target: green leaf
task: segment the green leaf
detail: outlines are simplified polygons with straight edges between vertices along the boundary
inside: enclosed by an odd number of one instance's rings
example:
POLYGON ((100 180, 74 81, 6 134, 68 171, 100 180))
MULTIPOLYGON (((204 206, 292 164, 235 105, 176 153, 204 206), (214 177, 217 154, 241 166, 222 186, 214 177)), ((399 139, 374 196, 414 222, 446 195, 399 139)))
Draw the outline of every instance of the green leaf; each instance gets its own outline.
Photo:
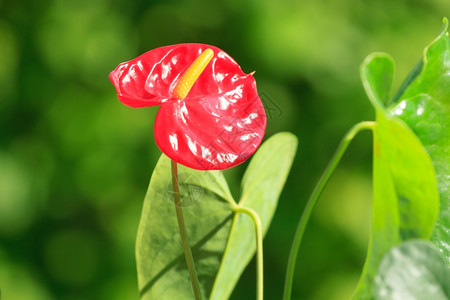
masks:
MULTIPOLYGON (((278 199, 290 170, 296 152, 297 144, 297 139, 293 134, 287 133, 278 133, 266 141, 260 148, 252 159, 244 175, 242 182, 242 194, 239 205, 250 208, 257 212, 261 220, 263 234, 266 233, 276 208, 278 199)), ((256 247, 256 243, 254 231, 254 226, 250 218, 246 215, 240 213, 235 216, 234 221, 222 267, 217 277, 211 299, 228 299, 239 277, 235 274, 241 274, 255 252, 256 247)))
MULTIPOLYGON (((234 212, 237 206, 232 197, 221 171, 199 171, 179 166, 179 179, 184 218, 199 278, 201 291, 204 299, 228 299, 243 270, 255 252, 255 232, 253 223, 247 215, 234 212)), ((142 299, 194 299, 177 223, 173 199, 169 159, 162 155, 153 173, 144 203, 136 244, 136 253, 139 288, 142 299)), ((279 133, 268 139, 254 155, 245 174, 243 184, 243 195, 239 205, 251 208, 259 214, 265 233, 269 225, 275 210, 278 199, 292 163, 297 143, 296 137, 288 133, 279 133)))
POLYGON ((400 97, 400 102, 389 109, 392 114, 403 120, 414 132, 419 138, 432 159, 436 173, 439 188, 440 200, 440 212, 431 240, 440 250, 450 264, 450 136, 450 39, 448 35, 448 21, 444 18, 444 27, 440 34, 424 51, 423 65, 422 72, 410 84, 400 97))
POLYGON ((394 63, 392 58, 387 53, 376 52, 369 55, 363 62, 360 72, 361 72, 362 82, 370 101, 375 108, 382 108, 386 106, 390 99, 390 92, 392 84, 394 69, 394 63))
MULTIPOLYGON (((139 288, 141 299, 193 299, 193 292, 184 254, 176 217, 172 188, 170 159, 162 155, 154 170, 144 202, 136 243, 136 253, 139 288)), ((216 273, 220 266, 234 212, 230 204, 233 200, 225 180, 220 172, 216 171, 207 172, 190 169, 180 165, 178 169, 179 185, 184 217, 201 286, 201 290, 204 299, 210 293, 216 273)))
POLYGON ((400 99, 400 98, 403 94, 407 88, 417 77, 422 71, 423 69, 423 60, 421 59, 413 68, 407 77, 403 82, 399 89, 391 101, 390 105, 395 105, 400 99))
POLYGON ((368 252, 363 272, 353 299, 373 299, 373 281, 379 264, 382 258, 393 246, 410 239, 418 238, 429 239, 438 213, 439 198, 435 174, 431 160, 420 141, 404 122, 397 118, 388 114, 384 107, 385 99, 391 85, 387 80, 392 80, 393 66, 392 58, 384 54, 377 53, 369 56, 361 66, 361 77, 367 93, 376 111, 376 125, 374 129, 373 198, 372 226, 368 252))
POLYGON ((450 298, 450 269, 447 265, 445 259, 431 243, 423 240, 417 240, 406 242, 393 248, 386 254, 381 262, 375 281, 375 300, 401 300, 405 299, 414 300, 446 300, 450 298))

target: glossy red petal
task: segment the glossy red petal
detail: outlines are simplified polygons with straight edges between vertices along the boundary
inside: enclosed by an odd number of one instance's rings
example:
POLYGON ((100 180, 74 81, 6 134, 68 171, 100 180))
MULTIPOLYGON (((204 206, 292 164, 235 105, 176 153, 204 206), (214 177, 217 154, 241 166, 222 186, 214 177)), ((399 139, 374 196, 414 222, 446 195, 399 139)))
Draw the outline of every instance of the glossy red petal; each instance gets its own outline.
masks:
POLYGON ((165 154, 175 161, 191 168, 202 170, 226 169, 243 162, 256 151, 261 142, 264 135, 266 124, 266 117, 262 103, 258 96, 254 79, 251 75, 224 74, 226 78, 234 78, 234 88, 224 90, 220 93, 164 103, 159 110, 155 122, 155 139, 158 146, 165 154))
POLYGON ((126 105, 136 108, 159 105, 164 102, 164 97, 160 97, 160 95, 148 92, 145 88, 148 75, 153 67, 153 63, 148 60, 141 60, 140 57, 128 62, 122 63, 113 71, 109 75, 110 80, 116 88, 117 94, 120 101, 126 105))
POLYGON ((186 98, 193 98, 222 93, 233 89, 236 85, 235 81, 237 77, 245 75, 239 66, 230 56, 220 49, 213 46, 202 44, 179 44, 175 45, 162 47, 149 51, 134 59, 119 65, 115 70, 110 73, 110 79, 116 88, 119 100, 125 104, 134 107, 154 106, 165 102, 172 98, 172 92, 181 76, 190 65, 205 49, 209 48, 214 51, 214 57, 200 76, 186 98))

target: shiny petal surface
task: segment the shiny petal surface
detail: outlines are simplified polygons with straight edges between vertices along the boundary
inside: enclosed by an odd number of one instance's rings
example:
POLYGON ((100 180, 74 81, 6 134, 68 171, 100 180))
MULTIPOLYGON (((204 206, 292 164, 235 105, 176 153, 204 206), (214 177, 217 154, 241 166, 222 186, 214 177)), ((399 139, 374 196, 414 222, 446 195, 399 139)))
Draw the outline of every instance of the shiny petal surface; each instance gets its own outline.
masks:
POLYGON ((266 117, 262 103, 257 93, 255 80, 252 75, 244 73, 239 66, 227 53, 216 47, 203 44, 180 44, 158 48, 150 51, 130 61, 120 64, 110 75, 110 79, 116 88, 119 100, 130 107, 141 107, 161 105, 156 118, 154 127, 156 143, 165 154, 180 164, 196 169, 204 170, 225 169, 241 163, 254 153, 261 142, 265 131, 266 117), (195 82, 185 98, 181 100, 173 96, 175 87, 184 73, 200 54, 208 48, 214 52, 214 56, 195 82))
POLYGON ((226 169, 243 162, 256 151, 262 140, 266 125, 266 117, 263 106, 256 91, 255 82, 251 75, 246 75, 238 78, 236 88, 222 93, 180 101, 171 101, 161 106, 155 121, 155 139, 158 146, 167 156, 181 164, 195 169, 206 170, 226 169))
POLYGON ((223 93, 235 89, 237 85, 238 78, 245 75, 239 66, 230 56, 220 49, 213 46, 202 44, 180 44, 169 46, 161 47, 147 52, 130 61, 120 64, 115 70, 110 73, 110 79, 116 88, 119 100, 125 104, 132 107, 144 107, 162 104, 170 99, 175 100, 172 96, 172 92, 181 76, 194 60, 205 50, 209 48, 214 51, 214 57, 200 76, 188 94, 187 98, 193 98, 223 93))
POLYGON ((110 80, 116 88, 117 94, 120 101, 124 104, 135 108, 153 106, 163 103, 165 99, 159 93, 149 93, 145 87, 148 77, 154 67, 156 58, 152 59, 150 51, 143 55, 142 55, 131 61, 122 63, 113 71, 109 75, 110 80), (147 53, 148 59, 142 59, 147 53))

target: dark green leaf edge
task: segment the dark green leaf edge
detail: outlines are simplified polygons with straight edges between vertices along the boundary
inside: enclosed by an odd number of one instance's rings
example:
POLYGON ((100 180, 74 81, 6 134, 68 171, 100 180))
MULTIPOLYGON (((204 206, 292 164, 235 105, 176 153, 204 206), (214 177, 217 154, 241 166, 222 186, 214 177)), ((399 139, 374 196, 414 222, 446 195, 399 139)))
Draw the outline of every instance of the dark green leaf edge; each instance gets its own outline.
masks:
POLYGON ((414 67, 407 77, 403 82, 399 89, 389 104, 389 106, 395 105, 401 98, 405 91, 414 80, 419 76, 423 69, 424 65, 424 62, 422 57, 417 64, 414 67))
POLYGON ((407 77, 403 82, 399 89, 389 104, 390 107, 398 103, 407 89, 416 78, 420 75, 422 71, 425 67, 428 61, 427 54, 429 49, 442 38, 446 35, 448 36, 448 31, 449 21, 445 16, 443 19, 443 24, 441 29, 438 35, 429 45, 424 48, 422 57, 419 61, 414 67, 407 77))

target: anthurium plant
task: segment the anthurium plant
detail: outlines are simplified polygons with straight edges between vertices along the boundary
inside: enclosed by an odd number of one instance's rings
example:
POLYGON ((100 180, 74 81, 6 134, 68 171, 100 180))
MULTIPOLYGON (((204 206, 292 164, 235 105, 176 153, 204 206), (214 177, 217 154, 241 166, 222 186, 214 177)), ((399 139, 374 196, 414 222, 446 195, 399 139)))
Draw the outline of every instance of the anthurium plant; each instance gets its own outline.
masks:
MULTIPOLYGON (((162 154, 153 172, 144 202, 136 243, 138 282, 141 299, 228 299, 246 266, 256 253, 257 266, 256 294, 258 300, 264 298, 263 238, 269 227, 297 150, 297 138, 289 132, 278 133, 263 142, 267 119, 262 102, 259 98, 253 73, 246 74, 228 54, 217 47, 201 44, 179 44, 155 49, 120 65, 109 75, 120 101, 131 107, 160 106, 155 120, 154 135, 162 154), (233 198, 221 170, 228 169, 252 157, 242 179, 240 199, 233 198)), ((393 59, 386 53, 372 53, 361 64, 361 79, 376 116, 375 120, 358 123, 347 132, 312 193, 299 221, 287 263, 284 292, 279 299, 291 300, 293 277, 302 239, 312 212, 329 179, 352 140, 360 131, 369 130, 373 132, 373 202, 371 234, 366 260, 353 299, 450 299, 450 46, 448 20, 444 18, 444 26, 436 39, 424 49, 423 56, 393 98, 391 92, 394 67, 393 59)))

